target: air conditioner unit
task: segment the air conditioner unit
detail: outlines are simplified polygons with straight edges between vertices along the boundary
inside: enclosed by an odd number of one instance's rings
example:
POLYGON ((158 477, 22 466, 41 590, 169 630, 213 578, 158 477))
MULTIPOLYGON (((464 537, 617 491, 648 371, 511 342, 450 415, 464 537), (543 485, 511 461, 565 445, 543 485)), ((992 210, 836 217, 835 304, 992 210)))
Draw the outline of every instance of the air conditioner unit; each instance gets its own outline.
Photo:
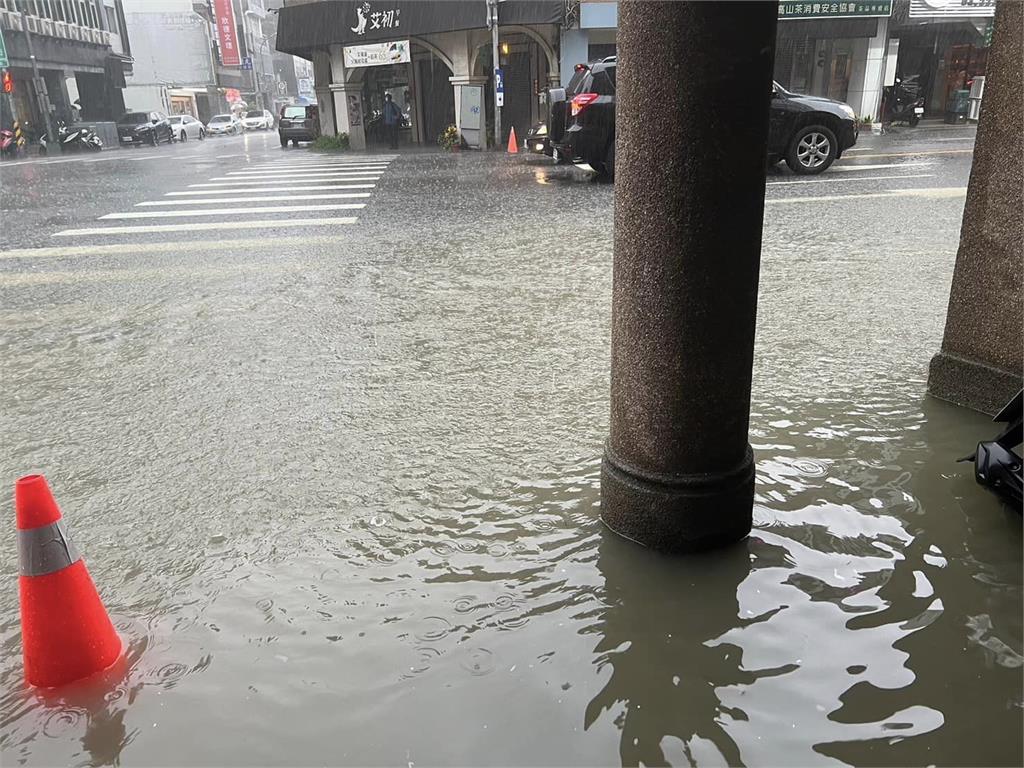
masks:
POLYGON ((70 39, 78 41, 82 41, 83 35, 84 30, 80 27, 76 25, 69 25, 69 35, 70 39))
POLYGON ((62 38, 69 38, 68 25, 64 22, 55 21, 54 24, 54 30, 55 34, 54 36, 62 38))
POLYGON ((39 22, 40 34, 48 36, 54 36, 54 28, 52 20, 40 18, 38 21, 39 22))
POLYGON ((23 19, 26 24, 29 31, 34 34, 40 34, 40 29, 39 18, 32 16, 23 16, 23 19))

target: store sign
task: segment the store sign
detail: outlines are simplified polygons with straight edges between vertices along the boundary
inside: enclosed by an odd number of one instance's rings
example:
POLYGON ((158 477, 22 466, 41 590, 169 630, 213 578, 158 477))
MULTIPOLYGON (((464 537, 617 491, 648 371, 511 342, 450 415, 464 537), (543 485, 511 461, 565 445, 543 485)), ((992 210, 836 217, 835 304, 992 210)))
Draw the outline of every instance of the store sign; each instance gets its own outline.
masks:
POLYGON ((909 12, 909 16, 913 18, 961 18, 994 17, 996 0, 911 0, 909 12))
POLYGON ((351 27, 351 31, 360 36, 365 35, 367 31, 396 29, 400 24, 401 8, 375 9, 371 2, 362 2, 356 6, 354 10, 355 26, 351 27))
POLYGON ((810 19, 833 18, 872 17, 887 17, 891 15, 892 7, 892 0, 854 0, 850 2, 808 2, 788 0, 779 3, 778 18, 783 19, 810 19))
POLYGON ((215 19, 220 50, 221 63, 225 66, 239 66, 241 62, 234 16, 232 4, 232 0, 213 0, 215 19))
POLYGON ((348 46, 343 49, 345 67, 357 67, 380 66, 410 62, 410 44, 408 40, 403 40, 386 43, 372 44, 356 46, 348 46))

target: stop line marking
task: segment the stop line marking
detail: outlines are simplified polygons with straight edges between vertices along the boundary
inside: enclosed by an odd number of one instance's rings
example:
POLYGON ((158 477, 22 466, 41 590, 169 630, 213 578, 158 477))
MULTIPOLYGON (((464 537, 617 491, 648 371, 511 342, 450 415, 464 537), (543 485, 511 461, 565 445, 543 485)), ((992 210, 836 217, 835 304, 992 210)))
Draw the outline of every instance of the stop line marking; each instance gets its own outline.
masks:
POLYGON ((179 191, 166 193, 165 196, 191 196, 278 192, 306 192, 312 190, 374 189, 377 185, 372 183, 359 183, 357 184, 331 184, 294 187, 270 187, 262 188, 254 187, 219 189, 208 189, 188 191, 179 191))
POLYGON ((923 188, 888 190, 883 192, 797 197, 783 197, 766 199, 765 204, 779 204, 841 201, 879 198, 906 197, 917 197, 939 199, 948 199, 966 196, 967 187, 936 187, 934 188, 923 188))

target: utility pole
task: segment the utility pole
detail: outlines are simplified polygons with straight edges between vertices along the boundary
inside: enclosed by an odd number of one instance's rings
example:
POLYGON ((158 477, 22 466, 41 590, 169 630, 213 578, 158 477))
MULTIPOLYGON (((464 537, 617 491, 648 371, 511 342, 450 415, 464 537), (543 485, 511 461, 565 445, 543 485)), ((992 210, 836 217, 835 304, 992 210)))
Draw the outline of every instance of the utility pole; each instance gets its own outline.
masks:
POLYGON ((496 150, 500 150, 502 141, 501 108, 498 103, 499 99, 497 73, 499 66, 498 0, 488 0, 488 20, 491 31, 492 51, 492 67, 494 114, 494 144, 496 150))
POLYGON ((33 90, 36 96, 38 107, 42 114, 46 131, 47 141, 51 142, 56 140, 56 135, 53 129, 45 83, 40 73, 34 53, 32 35, 29 29, 23 2, 18 2, 18 9, 22 15, 22 26, 33 74, 33 90))

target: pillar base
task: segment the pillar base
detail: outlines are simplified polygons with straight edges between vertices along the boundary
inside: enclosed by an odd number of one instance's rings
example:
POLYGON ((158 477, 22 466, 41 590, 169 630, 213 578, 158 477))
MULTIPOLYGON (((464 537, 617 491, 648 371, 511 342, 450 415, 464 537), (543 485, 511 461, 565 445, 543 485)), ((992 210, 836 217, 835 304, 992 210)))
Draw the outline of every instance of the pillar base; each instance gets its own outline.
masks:
POLYGON ((1022 387, 1022 378, 1020 374, 1007 371, 976 361, 943 352, 933 356, 930 364, 927 388, 928 394, 951 403, 990 415, 996 414, 1022 387))
POLYGON ((674 553, 694 552, 727 545, 746 537, 751 530, 754 483, 753 450, 748 446, 746 456, 740 466, 723 473, 693 475, 673 479, 645 477, 615 458, 607 447, 602 463, 601 482, 601 520, 615 533, 653 549, 674 553))

